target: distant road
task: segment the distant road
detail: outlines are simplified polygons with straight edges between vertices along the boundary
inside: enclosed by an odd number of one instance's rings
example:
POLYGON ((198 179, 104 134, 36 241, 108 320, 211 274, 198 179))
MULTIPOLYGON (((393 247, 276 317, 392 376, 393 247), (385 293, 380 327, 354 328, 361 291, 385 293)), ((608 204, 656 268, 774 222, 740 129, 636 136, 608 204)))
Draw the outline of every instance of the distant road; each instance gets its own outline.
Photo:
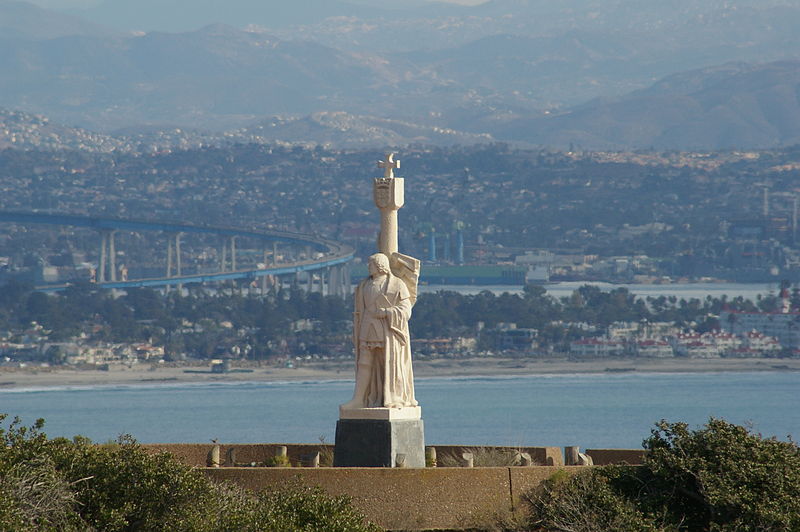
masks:
MULTIPOLYGON (((104 288, 118 288, 173 285, 193 283, 214 282, 239 279, 253 279, 269 275, 275 276, 320 270, 348 263, 354 258, 354 250, 343 244, 315 236, 282 231, 254 231, 222 226, 199 225, 162 221, 152 221, 31 212, 0 211, 0 222, 62 226, 86 227, 98 230, 121 230, 134 232, 153 231, 172 233, 192 233, 253 238, 268 242, 279 242, 308 247, 322 254, 320 258, 274 265, 261 269, 252 269, 213 273, 198 274, 97 283, 104 288)), ((52 286, 43 288, 58 289, 63 287, 52 286)))

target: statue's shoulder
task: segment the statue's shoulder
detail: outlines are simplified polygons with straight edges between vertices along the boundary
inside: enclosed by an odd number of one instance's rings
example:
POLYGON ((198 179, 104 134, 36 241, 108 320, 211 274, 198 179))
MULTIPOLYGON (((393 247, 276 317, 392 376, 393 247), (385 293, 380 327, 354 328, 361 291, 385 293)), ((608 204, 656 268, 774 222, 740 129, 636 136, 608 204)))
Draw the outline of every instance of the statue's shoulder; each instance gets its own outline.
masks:
POLYGON ((361 292, 369 279, 371 279, 368 277, 364 279, 363 279, 356 285, 355 292, 357 294, 361 292))

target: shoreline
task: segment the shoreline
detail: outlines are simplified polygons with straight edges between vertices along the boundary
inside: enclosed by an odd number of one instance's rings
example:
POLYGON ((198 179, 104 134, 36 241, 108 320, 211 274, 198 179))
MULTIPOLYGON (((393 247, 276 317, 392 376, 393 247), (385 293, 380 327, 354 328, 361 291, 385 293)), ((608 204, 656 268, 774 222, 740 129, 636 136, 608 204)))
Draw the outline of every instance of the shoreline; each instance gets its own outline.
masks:
MULTIPOLYGON (((0 392, 27 389, 45 390, 49 388, 127 385, 145 386, 159 384, 266 382, 330 381, 335 380, 354 381, 353 360, 303 362, 298 368, 290 368, 251 364, 243 366, 244 372, 235 366, 231 373, 211 373, 207 365, 166 366, 141 364, 132 366, 112 365, 107 371, 90 369, 58 368, 0 368, 0 392)), ((608 374, 699 373, 730 373, 772 371, 800 371, 800 359, 757 358, 735 359, 676 359, 606 358, 577 361, 565 358, 529 359, 521 358, 473 358, 418 360, 414 361, 415 377, 419 379, 458 377, 503 377, 608 374)))

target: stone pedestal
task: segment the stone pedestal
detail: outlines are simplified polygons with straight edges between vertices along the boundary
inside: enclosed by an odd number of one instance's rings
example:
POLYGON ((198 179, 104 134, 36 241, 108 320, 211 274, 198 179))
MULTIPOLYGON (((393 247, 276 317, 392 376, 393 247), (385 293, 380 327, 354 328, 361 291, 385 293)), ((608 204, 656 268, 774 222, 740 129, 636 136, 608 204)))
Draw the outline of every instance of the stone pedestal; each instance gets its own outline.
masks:
POLYGON ((337 424, 334 457, 334 467, 425 467, 425 452, 423 423, 419 406, 398 409, 382 408, 368 408, 348 410, 340 409, 340 418, 337 424))

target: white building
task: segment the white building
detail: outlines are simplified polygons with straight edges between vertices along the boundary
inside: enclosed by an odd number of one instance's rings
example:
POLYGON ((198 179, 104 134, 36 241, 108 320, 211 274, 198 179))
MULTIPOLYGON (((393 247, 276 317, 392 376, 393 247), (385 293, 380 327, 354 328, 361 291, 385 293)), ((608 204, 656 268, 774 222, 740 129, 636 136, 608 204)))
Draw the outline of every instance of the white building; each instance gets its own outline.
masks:
POLYGON ((800 348, 800 312, 795 311, 779 312, 745 312, 724 310, 720 314, 720 324, 724 331, 743 336, 754 330, 762 333, 767 336, 776 338, 782 347, 793 349, 800 348))
POLYGON ((586 357, 598 357, 617 356, 625 353, 625 344, 622 340, 607 338, 593 338, 584 338, 570 342, 570 353, 577 356, 586 357))
POLYGON ((781 351, 781 345, 775 337, 768 336, 758 331, 752 331, 744 335, 744 346, 754 351, 759 352, 764 355, 774 355, 781 351))
POLYGON ((636 322, 615 322, 608 326, 608 338, 626 338, 633 337, 639 334, 640 330, 640 324, 636 322))
POLYGON ((653 339, 637 340, 635 346, 635 352, 638 357, 659 358, 674 357, 674 352, 673 347, 666 341, 653 339))

